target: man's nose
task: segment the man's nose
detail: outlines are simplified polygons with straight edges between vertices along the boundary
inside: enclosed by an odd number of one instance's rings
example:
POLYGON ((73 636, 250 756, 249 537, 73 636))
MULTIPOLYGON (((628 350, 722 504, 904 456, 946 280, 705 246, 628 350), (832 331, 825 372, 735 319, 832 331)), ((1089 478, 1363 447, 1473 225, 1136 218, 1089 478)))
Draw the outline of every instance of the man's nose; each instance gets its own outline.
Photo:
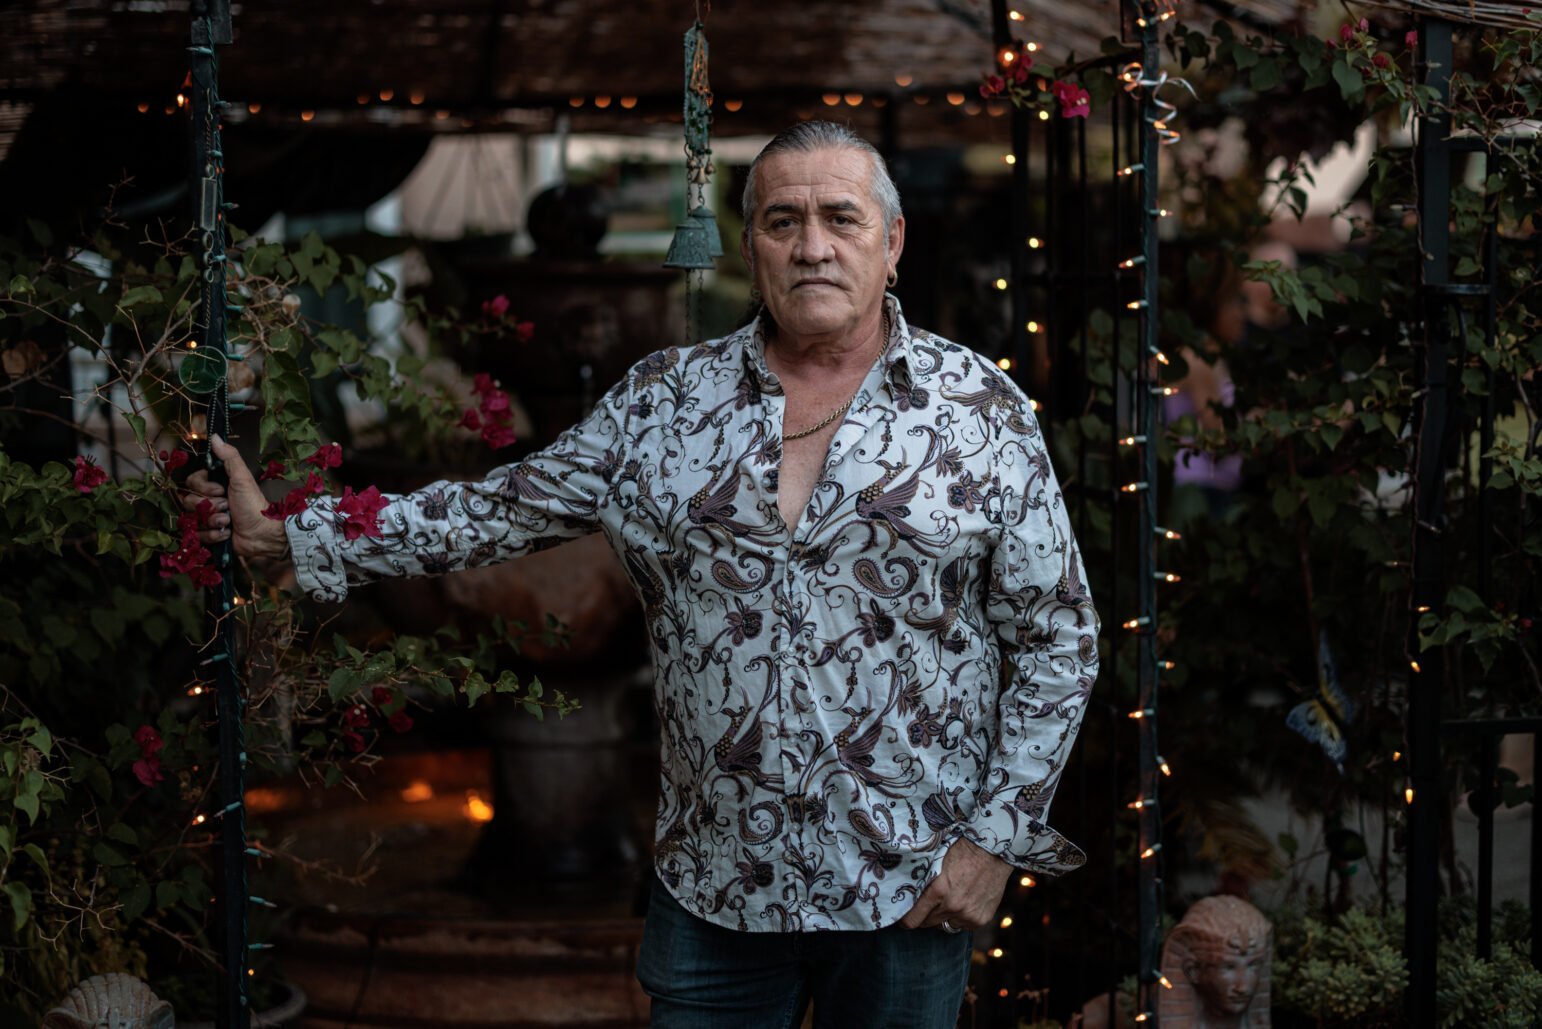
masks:
POLYGON ((794 255, 794 259, 802 263, 815 264, 828 260, 833 254, 832 241, 824 226, 815 221, 805 223, 800 233, 794 255))

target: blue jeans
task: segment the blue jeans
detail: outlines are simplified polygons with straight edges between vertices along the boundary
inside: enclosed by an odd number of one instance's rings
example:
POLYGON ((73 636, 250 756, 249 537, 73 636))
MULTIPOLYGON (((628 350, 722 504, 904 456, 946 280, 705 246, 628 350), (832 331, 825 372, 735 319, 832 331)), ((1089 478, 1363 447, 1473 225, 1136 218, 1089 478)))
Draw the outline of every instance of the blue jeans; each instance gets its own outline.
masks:
POLYGON ((895 926, 873 931, 745 932, 720 927, 690 914, 655 879, 639 958, 638 979, 652 1000, 653 1029, 797 1029, 812 999, 815 1029, 950 1029, 956 1024, 970 967, 971 934, 931 929, 910 930, 895 926))

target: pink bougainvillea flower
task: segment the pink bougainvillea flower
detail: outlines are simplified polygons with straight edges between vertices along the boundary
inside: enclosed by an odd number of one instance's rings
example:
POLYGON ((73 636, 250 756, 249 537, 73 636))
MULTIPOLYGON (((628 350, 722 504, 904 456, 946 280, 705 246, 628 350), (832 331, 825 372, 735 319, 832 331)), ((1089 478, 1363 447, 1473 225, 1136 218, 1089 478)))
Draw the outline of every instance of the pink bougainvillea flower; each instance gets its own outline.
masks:
POLYGON ((381 532, 379 513, 388 504, 376 486, 371 486, 356 495, 350 487, 345 487, 343 495, 337 504, 337 512, 342 515, 341 530, 346 540, 352 541, 362 536, 379 539, 381 532))
POLYGON ((142 784, 148 787, 154 786, 163 779, 158 755, 164 746, 164 742, 153 726, 146 724, 138 728, 133 737, 140 750, 142 756, 131 765, 133 773, 142 784))
POLYGON ((1339 30, 1339 40, 1346 43, 1350 41, 1354 34, 1354 26, 1347 22, 1342 24, 1339 30))
POLYGON ((1008 71, 1009 76, 1016 84, 1023 84, 1028 81, 1033 63, 1032 57, 1022 53, 1008 71))
POLYGON ((1373 65, 1379 69, 1383 69, 1388 68, 1391 62, 1390 58, 1387 54, 1378 52, 1373 56, 1372 61, 1373 65))
POLYGON ((475 374, 473 382, 473 392, 481 395, 498 388, 496 381, 487 373, 480 372, 475 374))
POLYGON ((463 428, 475 431, 480 429, 482 425, 480 417, 475 409, 468 408, 463 412, 458 425, 463 428))
POLYGON ((1418 38, 1418 32, 1415 30, 1409 30, 1405 35, 1404 40, 1405 46, 1411 49, 1417 46, 1418 38))
POLYGON ((207 524, 213 510, 211 501, 204 499, 198 506, 195 512, 186 512, 179 516, 178 523, 180 541, 178 550, 171 554, 159 554, 159 575, 163 578, 171 578, 178 574, 186 574, 194 586, 204 588, 219 584, 222 580, 221 574, 209 565, 213 554, 199 542, 198 531, 207 524))
POLYGON ((529 321, 518 321, 514 327, 514 332, 517 339, 520 343, 528 343, 533 339, 535 332, 535 327, 533 322, 529 321))
POLYGON ((483 440, 494 450, 514 444, 517 438, 511 426, 501 422, 489 422, 483 426, 481 433, 483 440))
POLYGON ((482 415, 493 415, 508 411, 510 407, 510 399, 507 393, 500 389, 493 389, 483 395, 479 405, 482 415))
POLYGON ((285 465, 279 461, 275 459, 268 461, 266 466, 258 478, 259 482, 284 478, 285 472, 285 465))
POLYGON ((412 728, 414 723, 412 718, 404 711, 399 711, 389 717, 389 723, 392 729, 398 733, 404 733, 408 731, 412 728))
POLYGON ((1005 81, 1000 75, 989 75, 980 87, 980 92, 983 98, 991 98, 999 95, 1005 88, 1005 81))
POLYGON ((384 705, 390 703, 394 696, 394 692, 389 687, 377 685, 371 689, 371 700, 378 706, 384 705))
POLYGON ((157 453, 167 473, 174 472, 186 464, 190 457, 188 451, 180 449, 173 449, 169 451, 163 449, 157 453))
POLYGON ((1361 17, 1357 23, 1357 27, 1360 32, 1368 32, 1370 27, 1367 18, 1361 17))
POLYGON ((1075 83, 1063 80, 1052 83, 1051 92, 1060 105, 1062 118, 1087 117, 1090 112, 1090 96, 1086 89, 1075 83))
POLYGON ((351 730, 343 732, 342 736, 351 752, 358 753, 363 751, 365 744, 363 737, 357 732, 351 730))
POLYGON ((158 758, 142 758, 133 762, 131 769, 136 778, 146 787, 152 787, 162 781, 164 777, 160 769, 160 763, 158 758))
POLYGON ((96 464, 94 458, 86 456, 77 456, 74 460, 73 483, 81 493, 89 493, 108 479, 107 473, 96 464))
POLYGON ((304 459, 304 463, 309 464, 323 470, 340 467, 342 463, 342 450, 340 445, 336 443, 331 443, 318 448, 316 452, 304 459))
POLYGON ((510 307, 510 303, 506 295, 500 293, 489 300, 483 302, 482 307, 483 314, 493 318, 501 318, 506 315, 510 307))

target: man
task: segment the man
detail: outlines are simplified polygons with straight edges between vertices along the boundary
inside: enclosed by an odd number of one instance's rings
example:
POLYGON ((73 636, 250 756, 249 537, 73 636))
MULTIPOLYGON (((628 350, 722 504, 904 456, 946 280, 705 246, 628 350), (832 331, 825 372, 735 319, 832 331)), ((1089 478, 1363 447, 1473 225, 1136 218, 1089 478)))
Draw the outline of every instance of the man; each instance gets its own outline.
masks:
POLYGON ((745 193, 743 254, 764 307, 756 321, 723 339, 659 352, 638 363, 585 420, 542 452, 473 484, 441 482, 389 503, 382 538, 344 540, 328 498, 280 526, 259 516, 264 501, 233 448, 215 446, 231 467, 231 500, 214 521, 243 555, 293 558, 300 583, 319 599, 341 600, 351 583, 481 565, 595 531, 605 532, 641 596, 652 644, 663 755, 654 888, 638 970, 659 1027, 796 1026, 812 997, 816 1026, 943 1027, 954 1024, 968 973, 971 931, 992 919, 1015 867, 1050 876, 1080 864, 1083 856, 1042 822, 1095 680, 1097 623, 1058 488, 1029 401, 990 361, 906 323, 884 285, 893 283, 905 236, 897 193, 877 151, 845 128, 811 121, 778 134, 755 160, 745 193))

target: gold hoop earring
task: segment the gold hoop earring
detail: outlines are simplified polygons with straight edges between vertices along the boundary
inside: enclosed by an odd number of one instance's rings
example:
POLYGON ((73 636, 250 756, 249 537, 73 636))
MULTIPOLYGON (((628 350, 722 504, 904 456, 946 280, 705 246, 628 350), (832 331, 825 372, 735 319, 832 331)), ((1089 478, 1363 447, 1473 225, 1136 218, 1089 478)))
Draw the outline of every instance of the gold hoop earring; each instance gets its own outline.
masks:
POLYGON ((887 286, 892 289, 897 283, 898 276, 896 269, 890 269, 887 279, 887 286))

